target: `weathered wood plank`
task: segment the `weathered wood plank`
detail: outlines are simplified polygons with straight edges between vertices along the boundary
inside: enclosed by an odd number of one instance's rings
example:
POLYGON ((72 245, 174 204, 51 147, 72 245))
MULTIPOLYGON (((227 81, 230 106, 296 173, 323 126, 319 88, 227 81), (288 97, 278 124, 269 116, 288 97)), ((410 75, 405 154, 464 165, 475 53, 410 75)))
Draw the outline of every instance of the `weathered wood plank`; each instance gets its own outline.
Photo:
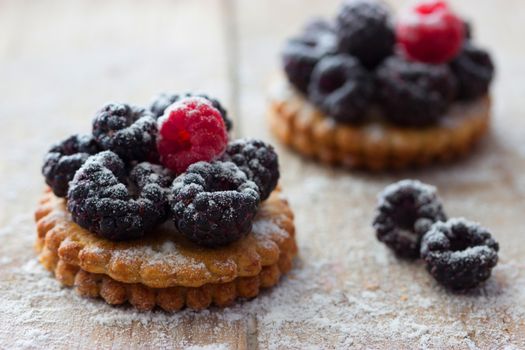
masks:
POLYGON ((229 105, 232 98, 229 77, 232 73, 228 65, 228 36, 225 3, 218 1, 110 1, 24 1, 0 1, 0 92, 3 96, 0 108, 0 234, 2 241, 0 248, 0 348, 183 348, 195 345, 220 344, 224 347, 242 349, 246 347, 245 326, 241 320, 230 321, 213 317, 186 317, 183 321, 158 312, 156 321, 143 315, 129 316, 129 310, 107 308, 101 302, 79 299, 70 289, 60 289, 54 281, 34 263, 32 212, 44 184, 39 173, 43 153, 51 143, 82 130, 89 132, 91 116, 108 99, 146 105, 152 95, 166 90, 207 92, 218 97, 229 105))
POLYGON ((525 149, 522 136, 525 129, 518 77, 523 75, 524 49, 517 44, 524 14, 522 1, 511 0, 496 9, 493 1, 454 1, 454 5, 473 20, 479 42, 493 49, 498 65, 498 77, 494 90, 494 127, 491 137, 479 147, 477 154, 460 163, 419 171, 378 175, 327 168, 301 158, 278 145, 284 186, 295 212, 301 256, 293 273, 274 289, 251 301, 226 310, 168 315, 159 312, 140 314, 125 308, 112 308, 99 301, 79 299, 70 289, 62 289, 34 262, 32 211, 43 184, 39 172, 41 156, 48 144, 69 134, 88 129, 92 113, 107 99, 146 103, 151 95, 162 90, 203 90, 223 99, 237 122, 237 135, 271 139, 265 119, 266 91, 271 75, 279 69, 278 52, 284 39, 312 15, 333 14, 339 1, 303 0, 256 1, 246 0, 203 1, 107 2, 46 0, 41 2, 6 0, 0 2, 0 95, 0 241, 0 348, 182 348, 194 346, 213 348, 384 348, 472 348, 525 347, 524 309, 525 263, 523 252, 525 237, 520 233, 521 215, 525 209, 525 149), (419 263, 398 262, 374 237, 370 225, 376 194, 385 184, 403 177, 414 177, 438 185, 450 216, 467 216, 492 228, 501 245, 501 262, 489 284, 469 295, 452 295, 438 288, 419 263))
MULTIPOLYGON (((525 265, 522 248, 525 238, 518 229, 525 205, 524 184, 521 174, 525 169, 522 135, 525 127, 521 113, 523 108, 517 94, 519 81, 513 75, 523 71, 521 61, 525 56, 525 51, 516 45, 519 31, 505 29, 504 22, 514 29, 523 13, 520 1, 510 1, 507 8, 498 7, 496 16, 494 4, 486 1, 454 1, 454 5, 472 20, 479 43, 492 49, 498 63, 498 77, 494 90, 494 125, 492 134, 478 149, 474 156, 455 164, 436 167, 427 170, 378 175, 327 168, 302 158, 279 146, 284 188, 295 210, 301 259, 297 280, 305 284, 301 300, 304 304, 304 311, 285 304, 286 299, 277 298, 275 308, 259 316, 257 341, 263 349, 280 343, 283 347, 300 348, 308 346, 331 348, 363 347, 382 348, 495 348, 507 345, 525 346, 523 312, 525 265), (491 281, 479 291, 465 296, 449 294, 435 285, 420 263, 411 264, 397 261, 375 238, 370 226, 376 195, 387 183, 406 177, 417 178, 438 186, 450 216, 464 216, 482 223, 492 229, 501 244, 501 261, 491 281)), ((306 19, 314 15, 332 15, 340 1, 305 1, 254 2, 238 0, 238 13, 241 83, 240 96, 243 134, 263 138, 278 143, 269 133, 264 113, 267 105, 266 93, 272 74, 279 70, 278 52, 287 36, 297 31, 306 19)), ((407 2, 396 2, 391 4, 397 8, 407 2)))

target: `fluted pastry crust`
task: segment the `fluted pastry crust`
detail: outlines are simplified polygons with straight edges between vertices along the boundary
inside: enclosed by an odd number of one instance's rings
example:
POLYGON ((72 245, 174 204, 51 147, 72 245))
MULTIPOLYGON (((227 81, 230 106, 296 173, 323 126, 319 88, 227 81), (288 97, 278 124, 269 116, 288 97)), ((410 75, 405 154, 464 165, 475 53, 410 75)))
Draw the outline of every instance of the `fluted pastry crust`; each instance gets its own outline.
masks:
POLYGON ((372 170, 398 169, 413 166, 421 166, 438 161, 450 160, 466 154, 481 137, 485 135, 489 127, 491 101, 488 95, 472 102, 454 104, 437 125, 424 128, 405 128, 390 124, 377 116, 377 111, 371 110, 370 121, 360 125, 345 125, 338 123, 327 117, 295 90, 281 77, 274 81, 271 91, 268 115, 272 131, 280 140, 303 155, 315 158, 325 163, 372 170))
POLYGON ((172 225, 166 225, 151 233, 148 237, 130 242, 113 242, 94 235, 74 223, 66 209, 65 200, 46 192, 35 214, 38 234, 36 244, 40 262, 64 285, 73 286, 80 295, 92 297, 101 297, 110 304, 130 303, 140 310, 148 310, 158 306, 168 311, 175 311, 187 306, 194 309, 202 309, 211 305, 226 306, 239 297, 250 298, 258 295, 260 288, 270 287, 278 283, 280 276, 291 269, 293 257, 297 254, 293 213, 278 189, 261 205, 254 223, 252 232, 242 239, 226 247, 211 249, 199 247, 178 234, 172 225))

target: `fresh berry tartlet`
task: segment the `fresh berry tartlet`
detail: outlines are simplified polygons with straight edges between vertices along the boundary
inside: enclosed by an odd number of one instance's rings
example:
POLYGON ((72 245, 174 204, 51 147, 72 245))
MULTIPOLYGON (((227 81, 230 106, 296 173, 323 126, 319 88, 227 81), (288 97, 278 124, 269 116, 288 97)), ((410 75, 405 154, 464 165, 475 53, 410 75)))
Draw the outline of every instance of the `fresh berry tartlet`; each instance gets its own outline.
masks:
POLYGON ((297 253, 293 214, 278 185, 279 175, 278 157, 271 145, 256 139, 230 140, 228 133, 233 123, 218 100, 205 95, 183 94, 161 94, 146 108, 120 103, 107 103, 94 116, 92 134, 74 135, 51 147, 45 157, 42 171, 48 187, 35 213, 38 234, 36 244, 40 262, 64 285, 74 287, 81 296, 102 298, 108 303, 114 305, 128 302, 139 310, 148 310, 158 307, 170 312, 184 308, 203 309, 211 305, 227 306, 239 298, 252 298, 258 295, 260 289, 273 286, 292 268, 292 260, 297 253))
POLYGON ((489 53, 474 44, 469 23, 460 18, 445 1, 433 0, 420 2, 394 19, 387 6, 378 0, 344 0, 334 20, 327 21, 318 19, 306 25, 299 34, 286 42, 282 51, 282 63, 284 74, 273 83, 270 93, 269 121, 274 134, 283 142, 304 155, 315 158, 327 163, 376 170, 420 166, 439 160, 448 160, 467 153, 488 130, 491 104, 489 90, 494 73, 494 66, 489 53))

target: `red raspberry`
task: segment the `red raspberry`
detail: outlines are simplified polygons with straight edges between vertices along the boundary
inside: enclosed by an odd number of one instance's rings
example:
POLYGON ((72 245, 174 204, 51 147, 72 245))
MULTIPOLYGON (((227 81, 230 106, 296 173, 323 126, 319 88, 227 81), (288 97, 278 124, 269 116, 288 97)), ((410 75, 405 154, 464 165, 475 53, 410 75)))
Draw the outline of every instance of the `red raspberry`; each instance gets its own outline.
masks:
POLYGON ((400 47, 407 57, 413 60, 420 61, 427 63, 438 64, 446 62, 455 57, 459 52, 462 46, 465 34, 464 24, 462 20, 452 12, 445 1, 433 0, 424 1, 401 16, 396 28, 397 41, 400 47))
POLYGON ((161 161, 166 167, 178 173, 184 172, 190 165, 199 161, 211 161, 219 156, 225 151, 228 141, 228 136, 225 124, 218 109, 214 108, 208 100, 200 97, 183 98, 170 106, 159 120, 159 135, 157 145, 161 161))

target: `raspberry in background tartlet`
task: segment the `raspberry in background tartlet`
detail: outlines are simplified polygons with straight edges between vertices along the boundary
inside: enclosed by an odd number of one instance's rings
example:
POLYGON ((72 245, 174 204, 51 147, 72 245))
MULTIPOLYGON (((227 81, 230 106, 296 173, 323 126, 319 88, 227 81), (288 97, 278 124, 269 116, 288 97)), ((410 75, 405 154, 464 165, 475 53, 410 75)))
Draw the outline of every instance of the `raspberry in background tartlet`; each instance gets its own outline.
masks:
POLYGON ((488 130, 491 104, 489 89, 494 73, 494 66, 488 53, 473 42, 471 25, 455 13, 452 7, 443 1, 423 1, 400 13, 395 19, 386 4, 373 0, 343 0, 336 16, 330 20, 318 19, 308 24, 294 37, 286 41, 281 55, 284 75, 276 79, 271 88, 269 118, 272 130, 279 139, 302 154, 329 163, 376 170, 426 165, 441 160, 449 160, 468 153, 488 130))

